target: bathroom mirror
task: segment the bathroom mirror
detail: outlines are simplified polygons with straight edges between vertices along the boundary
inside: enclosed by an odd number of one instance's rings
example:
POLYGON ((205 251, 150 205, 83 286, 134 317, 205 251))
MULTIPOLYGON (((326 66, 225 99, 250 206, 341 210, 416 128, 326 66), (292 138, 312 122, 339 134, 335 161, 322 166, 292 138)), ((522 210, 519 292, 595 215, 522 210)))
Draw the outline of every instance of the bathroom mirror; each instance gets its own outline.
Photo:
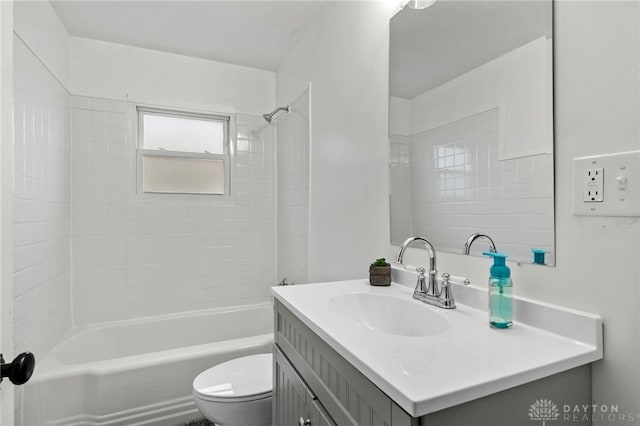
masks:
MULTIPOLYGON (((546 251, 545 264, 554 265, 554 197, 552 57, 552 0, 514 1, 474 1, 440 0, 430 7, 418 11, 405 7, 392 18, 390 37, 390 191, 391 243, 399 246, 408 236, 417 235, 427 238, 438 251, 462 254, 468 236, 476 232, 490 235, 499 251, 506 253, 511 260, 533 263, 532 248, 546 251)), ((480 255, 489 245, 479 239, 472 246, 471 255, 480 255)))

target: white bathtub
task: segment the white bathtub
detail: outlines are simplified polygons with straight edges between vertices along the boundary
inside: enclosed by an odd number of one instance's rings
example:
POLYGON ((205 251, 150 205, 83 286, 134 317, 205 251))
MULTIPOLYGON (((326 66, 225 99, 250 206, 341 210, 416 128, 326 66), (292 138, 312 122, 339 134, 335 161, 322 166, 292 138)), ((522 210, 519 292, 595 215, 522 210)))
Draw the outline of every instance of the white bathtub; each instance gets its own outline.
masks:
POLYGON ((239 356, 271 352, 273 340, 273 311, 270 303, 256 305, 218 309, 74 328, 43 362, 39 363, 30 382, 23 387, 22 426, 85 426, 180 425, 190 420, 201 418, 191 397, 193 379, 202 371, 212 366, 239 356))

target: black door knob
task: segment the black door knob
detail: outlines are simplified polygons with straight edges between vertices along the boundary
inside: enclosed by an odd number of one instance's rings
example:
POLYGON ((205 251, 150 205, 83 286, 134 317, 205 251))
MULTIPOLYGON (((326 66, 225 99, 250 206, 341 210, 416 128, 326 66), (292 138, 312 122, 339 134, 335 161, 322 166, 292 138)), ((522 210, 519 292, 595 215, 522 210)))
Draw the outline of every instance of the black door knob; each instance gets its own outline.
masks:
POLYGON ((4 359, 0 353, 0 383, 4 377, 8 377, 11 382, 16 385, 21 385, 25 383, 29 380, 33 373, 35 365, 35 358, 33 354, 29 352, 25 352, 16 356, 14 360, 9 364, 5 363, 4 359))

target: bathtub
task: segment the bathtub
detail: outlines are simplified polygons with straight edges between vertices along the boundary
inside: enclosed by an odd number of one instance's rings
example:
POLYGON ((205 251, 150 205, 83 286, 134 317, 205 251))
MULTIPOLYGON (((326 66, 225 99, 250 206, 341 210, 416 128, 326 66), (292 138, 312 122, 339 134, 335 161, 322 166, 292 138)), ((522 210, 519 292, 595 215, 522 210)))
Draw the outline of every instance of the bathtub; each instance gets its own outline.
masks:
POLYGON ((181 425, 191 420, 202 418, 192 400, 192 381, 203 370, 233 358, 252 354, 271 352, 273 341, 273 310, 270 302, 256 305, 202 311, 136 320, 99 324, 72 329, 43 362, 39 363, 31 380, 22 388, 22 414, 17 416, 23 426, 84 426, 181 425))

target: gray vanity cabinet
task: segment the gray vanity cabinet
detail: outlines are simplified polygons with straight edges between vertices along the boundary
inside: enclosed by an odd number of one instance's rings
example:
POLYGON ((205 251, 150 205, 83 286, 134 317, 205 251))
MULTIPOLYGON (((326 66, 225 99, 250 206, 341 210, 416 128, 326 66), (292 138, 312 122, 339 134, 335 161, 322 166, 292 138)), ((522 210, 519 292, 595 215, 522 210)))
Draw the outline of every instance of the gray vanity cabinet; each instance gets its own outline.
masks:
POLYGON ((350 426, 362 425, 371 426, 417 426, 419 420, 412 418, 371 382, 305 325, 282 304, 275 301, 275 339, 274 360, 275 364, 273 420, 273 426, 295 426, 299 424, 308 424, 312 426, 327 426, 331 425, 350 426), (300 417, 303 417, 303 422, 299 423, 300 417), (311 423, 304 423, 308 418, 311 423))
MULTIPOLYGON (((416 418, 410 416, 283 305, 276 300, 275 304, 274 393, 273 426, 295 426, 299 425, 320 426, 470 426, 530 426, 532 422, 528 414, 532 404, 539 399, 547 399, 570 407, 588 405, 591 400, 590 365, 584 365, 452 407, 416 418)), ((589 418, 577 420, 563 416, 554 422, 555 426, 564 425, 590 424, 589 418)))

